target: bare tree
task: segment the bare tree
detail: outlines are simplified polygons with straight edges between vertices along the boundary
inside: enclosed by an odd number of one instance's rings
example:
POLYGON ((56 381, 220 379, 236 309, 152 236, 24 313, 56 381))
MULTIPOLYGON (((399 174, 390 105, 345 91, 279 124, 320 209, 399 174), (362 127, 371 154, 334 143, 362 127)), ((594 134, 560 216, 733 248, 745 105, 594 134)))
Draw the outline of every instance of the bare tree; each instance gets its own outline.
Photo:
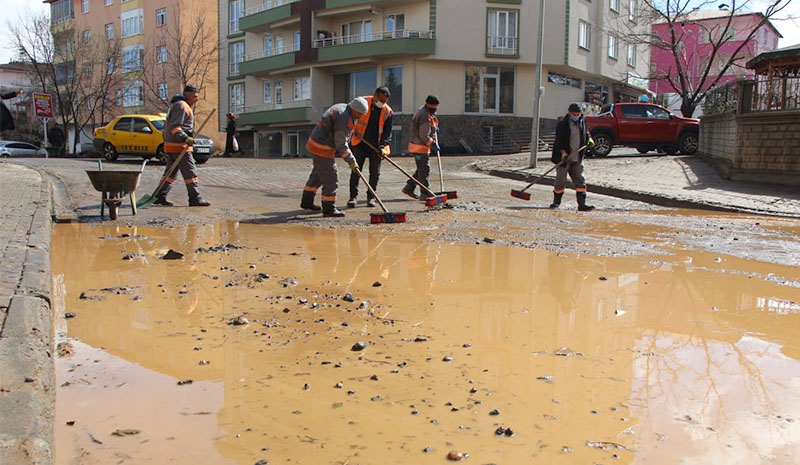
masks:
POLYGON ((681 111, 684 116, 691 117, 708 92, 719 84, 729 71, 744 70, 745 53, 760 29, 790 4, 792 0, 763 0, 764 11, 747 30, 737 30, 734 26, 736 17, 749 11, 756 3, 751 0, 726 0, 724 4, 716 0, 641 0, 643 4, 640 20, 648 24, 664 24, 666 33, 655 35, 649 31, 626 34, 621 38, 630 43, 643 44, 654 50, 666 50, 671 57, 670 64, 665 70, 650 72, 649 79, 666 82, 682 98, 681 111), (705 10, 717 10, 721 12, 714 21, 701 21, 695 13, 705 10), (700 41, 706 46, 702 53, 687 49, 684 44, 700 41))
MULTIPOLYGON (((191 84, 201 89, 217 87, 218 42, 216 26, 211 24, 206 15, 200 8, 188 8, 184 5, 181 9, 173 8, 169 12, 166 26, 157 29, 147 42, 143 59, 144 65, 142 79, 145 87, 147 105, 159 111, 165 111, 172 96, 181 91, 186 84, 191 84), (178 85, 177 89, 167 94, 159 91, 159 84, 178 85)), ((203 106, 204 101, 200 100, 198 107, 203 106)), ((217 102, 207 102, 212 106, 217 102)), ((207 113, 198 110, 198 114, 207 113)))
POLYGON ((75 133, 72 150, 77 153, 81 130, 88 124, 103 121, 109 113, 111 104, 108 97, 111 91, 120 84, 120 72, 116 69, 120 59, 120 41, 91 37, 91 33, 77 33, 70 23, 55 26, 51 25, 49 15, 27 12, 11 25, 11 41, 21 61, 30 64, 36 79, 40 84, 43 92, 53 94, 57 113, 65 125, 74 127, 75 133))

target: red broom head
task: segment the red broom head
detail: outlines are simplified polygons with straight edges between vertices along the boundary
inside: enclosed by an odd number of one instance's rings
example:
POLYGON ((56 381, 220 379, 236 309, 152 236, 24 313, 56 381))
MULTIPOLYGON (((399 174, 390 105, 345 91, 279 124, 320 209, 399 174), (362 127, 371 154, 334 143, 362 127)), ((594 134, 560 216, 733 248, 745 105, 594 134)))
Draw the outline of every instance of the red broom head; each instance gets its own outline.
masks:
POLYGON ((406 222, 406 212, 399 212, 395 213, 390 212, 386 213, 370 213, 370 224, 396 223, 402 223, 406 222))
POLYGON ((524 192, 517 190, 512 190, 511 192, 511 196, 514 197, 519 198, 523 200, 530 200, 531 198, 531 194, 526 192, 524 192))
POLYGON ((446 202, 448 198, 447 195, 441 195, 434 197, 425 199, 425 205, 428 206, 434 206, 442 204, 446 202))

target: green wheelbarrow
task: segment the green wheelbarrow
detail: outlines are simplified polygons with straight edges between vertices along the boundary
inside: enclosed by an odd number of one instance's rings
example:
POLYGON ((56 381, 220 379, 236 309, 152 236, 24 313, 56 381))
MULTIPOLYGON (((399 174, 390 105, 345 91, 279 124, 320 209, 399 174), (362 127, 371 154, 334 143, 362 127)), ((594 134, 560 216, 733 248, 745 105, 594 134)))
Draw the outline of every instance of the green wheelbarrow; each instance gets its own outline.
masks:
POLYGON ((101 219, 105 214, 105 208, 108 207, 110 219, 116 220, 119 207, 120 207, 125 196, 129 196, 133 215, 137 214, 135 191, 139 184, 140 176, 147 162, 145 159, 139 171, 125 170, 103 170, 102 161, 98 161, 99 166, 99 170, 87 170, 86 172, 94 188, 102 194, 100 206, 101 206, 101 219))

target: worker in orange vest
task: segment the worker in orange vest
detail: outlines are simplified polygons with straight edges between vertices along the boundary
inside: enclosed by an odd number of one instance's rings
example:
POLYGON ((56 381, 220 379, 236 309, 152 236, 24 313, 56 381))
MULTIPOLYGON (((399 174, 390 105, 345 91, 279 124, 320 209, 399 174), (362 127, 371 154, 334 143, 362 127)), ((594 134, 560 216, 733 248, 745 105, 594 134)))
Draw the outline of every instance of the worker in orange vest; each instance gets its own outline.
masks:
MULTIPOLYGON (((390 156, 391 151, 390 147, 391 139, 393 110, 387 103, 391 93, 387 87, 383 86, 377 88, 373 96, 363 97, 367 102, 369 107, 369 111, 358 119, 350 145, 357 162, 359 169, 363 171, 363 167, 367 159, 369 159, 369 183, 373 190, 377 191, 382 156, 390 156), (364 140, 380 151, 380 154, 361 141, 364 140)), ((347 206, 351 208, 355 207, 358 193, 359 176, 353 171, 350 178, 350 196, 347 206)), ((372 193, 367 191, 367 206, 374 207, 376 203, 372 193)))
MULTIPOLYGON (((440 150, 438 143, 438 119, 435 115, 440 100, 434 95, 428 95, 424 105, 420 107, 413 117, 408 151, 414 155, 416 163, 416 170, 413 176, 424 186, 429 187, 428 179, 430 172, 429 157, 432 149, 436 151, 440 150)), ((424 198, 430 195, 421 191, 421 197, 417 197, 414 193, 417 184, 410 179, 402 190, 405 195, 414 198, 424 198)))

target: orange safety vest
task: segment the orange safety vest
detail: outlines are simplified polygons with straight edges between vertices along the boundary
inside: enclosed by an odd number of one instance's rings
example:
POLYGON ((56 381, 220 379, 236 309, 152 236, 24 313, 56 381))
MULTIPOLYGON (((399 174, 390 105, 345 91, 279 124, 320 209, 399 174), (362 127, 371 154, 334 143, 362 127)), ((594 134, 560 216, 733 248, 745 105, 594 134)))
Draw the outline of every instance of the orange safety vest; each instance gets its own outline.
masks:
MULTIPOLYGON (((351 140, 351 146, 357 145, 362 141, 362 136, 365 132, 369 121, 373 103, 374 96, 369 96, 367 97, 362 97, 367 101, 369 110, 356 121, 355 130, 351 140)), ((378 144, 380 142, 384 128, 385 122, 393 112, 390 106, 387 104, 381 109, 381 113, 379 117, 378 136, 378 144)))
POLYGON ((423 105, 414 116, 416 118, 418 117, 420 112, 424 111, 429 123, 430 127, 428 138, 428 141, 420 141, 417 135, 413 117, 412 117, 412 132, 408 146, 408 152, 416 154, 430 154, 430 147, 433 142, 432 136, 435 134, 435 128, 438 127, 438 118, 430 114, 423 105))

